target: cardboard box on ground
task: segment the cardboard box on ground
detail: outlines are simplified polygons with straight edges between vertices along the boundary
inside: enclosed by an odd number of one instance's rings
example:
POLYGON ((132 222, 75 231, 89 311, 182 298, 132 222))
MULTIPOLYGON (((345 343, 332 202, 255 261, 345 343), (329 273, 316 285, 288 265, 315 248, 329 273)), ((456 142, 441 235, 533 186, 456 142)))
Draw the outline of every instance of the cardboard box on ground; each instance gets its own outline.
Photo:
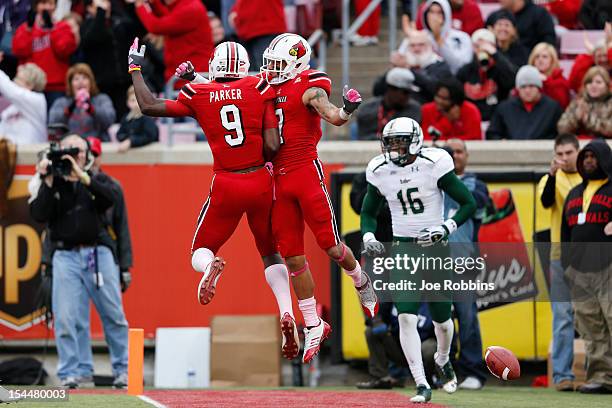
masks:
MULTIPOLYGON (((580 339, 574 339, 574 358, 573 363, 572 370, 575 376, 575 382, 581 383, 586 381, 586 361, 585 344, 584 340, 580 339)), ((547 365, 548 383, 549 387, 554 387, 552 376, 553 372, 552 365, 552 340, 549 349, 547 365)))
POLYGON ((243 386, 256 386, 275 387, 281 385, 281 365, 280 346, 281 342, 278 317, 274 315, 242 316, 217 316, 212 319, 211 327, 212 333, 211 380, 212 387, 243 386))

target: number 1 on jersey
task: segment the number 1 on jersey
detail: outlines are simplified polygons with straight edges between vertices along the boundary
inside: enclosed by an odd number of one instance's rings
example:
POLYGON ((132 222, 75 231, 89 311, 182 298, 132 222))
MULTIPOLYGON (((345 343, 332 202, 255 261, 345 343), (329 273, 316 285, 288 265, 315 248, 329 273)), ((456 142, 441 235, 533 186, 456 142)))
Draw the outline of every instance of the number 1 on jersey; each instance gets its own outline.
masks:
POLYGON ((225 141, 232 147, 236 147, 242 145, 245 139, 242 124, 241 116, 239 108, 233 104, 229 104, 222 107, 220 111, 221 121, 222 124, 225 129, 231 132, 235 132, 235 135, 229 134, 225 134, 225 141))
POLYGON ((284 117, 283 109, 278 107, 275 111, 275 113, 278 118, 278 127, 280 138, 280 145, 283 145, 284 143, 283 133, 284 117))
POLYGON ((408 188, 406 191, 406 199, 404 199, 404 191, 402 190, 398 191, 397 196, 401 204, 403 210, 403 214, 406 215, 408 214, 408 208, 405 203, 408 202, 410 209, 413 214, 419 214, 424 212, 424 205, 422 201, 418 196, 413 198, 412 195, 414 193, 418 193, 418 188, 408 188))

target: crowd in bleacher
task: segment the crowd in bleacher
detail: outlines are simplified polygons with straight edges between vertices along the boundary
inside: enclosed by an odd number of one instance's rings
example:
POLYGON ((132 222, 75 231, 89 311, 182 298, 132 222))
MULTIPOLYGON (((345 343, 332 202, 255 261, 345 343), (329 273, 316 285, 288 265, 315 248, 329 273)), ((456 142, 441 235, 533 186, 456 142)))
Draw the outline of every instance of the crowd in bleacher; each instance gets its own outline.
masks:
MULTIPOLYGON (((537 1, 538 5, 530 0, 503 0, 493 3, 478 3, 474 0, 429 0, 419 5, 416 16, 411 15, 411 1, 405 2, 402 26, 405 37, 398 50, 391 55, 390 64, 393 68, 376 80, 373 87, 374 100, 368 101, 358 113, 358 127, 351 132, 354 139, 376 139, 387 122, 399 116, 408 116, 420 122, 427 139, 552 139, 559 133, 571 133, 586 137, 612 138, 612 95, 610 91, 610 74, 612 70, 612 6, 606 1, 537 1), (400 87, 388 79, 399 76, 405 79, 400 87)), ((369 38, 377 35, 366 22, 366 31, 357 32, 354 45, 364 47, 378 42, 369 38)))
MULTIPOLYGON (((612 67, 612 12, 606 0, 535 0, 502 0, 492 3, 478 3, 474 0, 430 0, 421 3, 412 17, 411 1, 404 1, 402 23, 405 39, 389 59, 393 69, 376 79, 373 90, 374 98, 361 108, 351 134, 354 139, 376 139, 387 121, 402 115, 421 121, 427 138, 500 139, 549 139, 563 131, 591 137, 612 137, 610 74, 612 67)), ((323 1, 246 0, 6 0, 0 7, 0 134, 20 144, 48 141, 48 127, 57 132, 73 132, 107 141, 121 141, 122 151, 159 140, 159 133, 129 99, 130 78, 127 74, 127 52, 134 37, 141 37, 147 46, 148 63, 142 72, 154 91, 161 93, 179 63, 190 59, 199 70, 206 70, 213 45, 230 38, 243 43, 252 57, 251 68, 258 69, 263 51, 273 37, 282 32, 308 28, 308 21, 289 17, 287 4, 310 3, 328 7, 323 1)), ((354 47, 378 44, 379 6, 351 40, 354 47)), ((357 14, 362 11, 370 1, 354 1, 357 14)))

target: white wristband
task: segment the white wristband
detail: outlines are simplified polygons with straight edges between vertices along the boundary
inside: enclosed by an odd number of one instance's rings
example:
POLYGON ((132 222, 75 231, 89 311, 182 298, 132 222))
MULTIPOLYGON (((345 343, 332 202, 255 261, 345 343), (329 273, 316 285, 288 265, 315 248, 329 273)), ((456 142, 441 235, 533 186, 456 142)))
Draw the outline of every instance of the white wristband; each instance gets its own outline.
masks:
POLYGON ((452 219, 447 219, 443 224, 447 229, 449 235, 456 231, 458 227, 457 226, 456 222, 452 219))
POLYGON ((369 242, 377 241, 376 237, 375 237, 374 233, 370 232, 366 232, 363 236, 363 241, 364 243, 369 242))
POLYGON ((345 108, 340 108, 339 115, 339 116, 342 120, 347 121, 350 119, 351 115, 352 114, 348 114, 344 109, 345 108))

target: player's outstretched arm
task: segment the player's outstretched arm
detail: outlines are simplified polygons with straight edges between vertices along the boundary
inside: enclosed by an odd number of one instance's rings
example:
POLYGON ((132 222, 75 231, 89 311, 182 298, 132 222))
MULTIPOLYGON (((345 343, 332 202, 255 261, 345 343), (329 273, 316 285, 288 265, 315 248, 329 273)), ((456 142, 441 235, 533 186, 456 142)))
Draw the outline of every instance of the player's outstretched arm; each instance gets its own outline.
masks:
POLYGON ((131 75, 136 98, 141 111, 144 115, 158 117, 166 117, 189 116, 191 113, 191 109, 184 105, 177 102, 155 97, 146 84, 142 75, 141 70, 145 62, 145 58, 146 46, 142 44, 139 48, 138 38, 136 38, 130 48, 128 57, 129 69, 128 71, 131 75))
POLYGON ((340 108, 331 103, 325 90, 318 87, 311 87, 304 92, 302 100, 305 105, 314 108, 323 119, 336 126, 341 126, 349 120, 351 115, 358 107, 361 103, 361 96, 357 90, 349 89, 345 85, 343 92, 344 107, 340 108))

